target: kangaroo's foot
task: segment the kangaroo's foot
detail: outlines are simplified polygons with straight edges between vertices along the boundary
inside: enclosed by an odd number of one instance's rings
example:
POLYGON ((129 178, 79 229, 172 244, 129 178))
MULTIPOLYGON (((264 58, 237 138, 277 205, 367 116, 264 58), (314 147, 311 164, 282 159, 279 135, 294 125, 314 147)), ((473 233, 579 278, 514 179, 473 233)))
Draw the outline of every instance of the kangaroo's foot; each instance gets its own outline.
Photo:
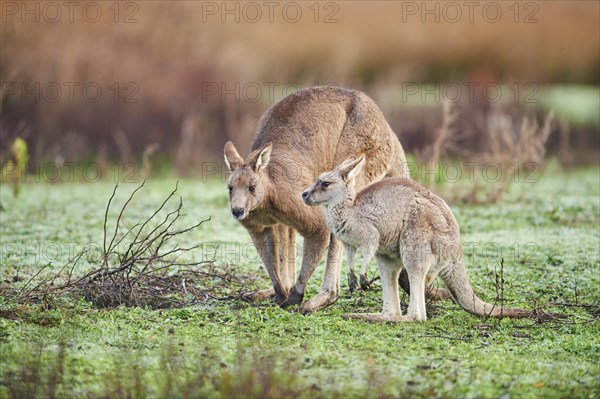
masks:
POLYGON ((322 291, 314 297, 300 307, 300 312, 304 315, 308 315, 313 313, 320 309, 321 309, 336 302, 338 298, 338 292, 324 292, 322 291))
POLYGON ((426 298, 429 299, 437 301, 443 300, 452 299, 452 297, 449 291, 450 290, 439 288, 435 288, 431 286, 427 286, 426 289, 426 298))
MULTIPOLYGON (((451 299, 453 299, 451 294, 447 289, 439 288, 434 288, 432 285, 427 286, 425 294, 427 299, 430 299, 436 301, 451 299)), ((410 285, 406 268, 403 268, 400 274, 398 279, 400 287, 404 290, 406 294, 410 295, 410 285)))
POLYGON ((304 294, 297 291, 295 287, 293 287, 290 291, 286 299, 279 304, 283 308, 288 307, 292 305, 297 305, 301 303, 302 303, 303 298, 304 294))
POLYGON ((400 286, 404 291, 406 294, 410 295, 410 285, 406 268, 403 268, 400 273, 398 280, 400 286))
POLYGON ((270 288, 271 289, 259 290, 260 291, 246 293, 242 295, 242 299, 247 301, 254 302, 263 301, 269 299, 274 298, 275 294, 274 289, 270 288))
POLYGON ((347 320, 350 319, 356 319, 363 320, 371 322, 402 322, 413 321, 412 319, 404 316, 397 316, 387 315, 380 313, 351 313, 349 314, 345 314, 341 317, 347 320))
POLYGON ((353 293, 356 289, 358 286, 358 281, 355 273, 353 272, 348 272, 347 277, 348 275, 348 281, 349 289, 350 293, 353 293))
POLYGON ((371 282, 368 278, 366 274, 360 274, 360 283, 361 289, 365 291, 370 290, 371 286, 371 282))

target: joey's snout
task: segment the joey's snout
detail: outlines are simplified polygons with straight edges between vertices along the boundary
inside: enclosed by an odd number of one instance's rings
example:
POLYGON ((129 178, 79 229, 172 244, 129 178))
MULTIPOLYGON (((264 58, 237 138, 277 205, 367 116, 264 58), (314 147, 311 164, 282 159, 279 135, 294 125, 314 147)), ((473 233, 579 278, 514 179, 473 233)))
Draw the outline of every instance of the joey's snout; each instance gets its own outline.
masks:
POLYGON ((306 205, 313 205, 310 196, 310 188, 303 192, 301 196, 303 201, 306 205))

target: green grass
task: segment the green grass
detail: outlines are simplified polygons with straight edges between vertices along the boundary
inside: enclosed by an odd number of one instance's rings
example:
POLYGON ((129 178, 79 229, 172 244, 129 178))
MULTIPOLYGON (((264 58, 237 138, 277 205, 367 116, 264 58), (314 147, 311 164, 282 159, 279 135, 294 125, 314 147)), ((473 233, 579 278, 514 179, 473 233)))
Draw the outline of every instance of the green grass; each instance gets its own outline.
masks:
POLYGON ((559 118, 563 118, 575 125, 581 125, 600 126, 600 114, 598 110, 600 107, 600 90, 598 87, 588 86, 566 85, 558 85, 553 87, 546 87, 541 90, 540 99, 541 105, 550 110, 554 110, 559 118))
MULTIPOLYGON (((500 204, 475 206, 455 204, 451 206, 460 224, 469 273, 479 295, 491 302, 495 297, 494 272, 504 257, 505 302, 526 308, 553 302, 595 305, 595 308, 550 306, 546 309, 568 313, 570 318, 559 323, 536 324, 529 320, 486 320, 469 315, 450 302, 434 305, 427 323, 379 324, 343 320, 340 316, 347 312, 379 311, 381 304, 381 290, 350 295, 344 278, 340 300, 312 316, 302 316, 293 309, 284 310, 267 303, 253 306, 241 301, 210 301, 182 309, 156 310, 123 307, 112 310, 99 310, 80 299, 65 297, 48 305, 20 305, 9 297, 0 297, 0 397, 249 397, 539 397, 574 397, 597 398, 600 394, 600 324, 597 319, 600 296, 600 177, 597 168, 570 172, 550 171, 543 174, 537 184, 515 184, 500 204)), ((92 184, 26 184, 16 200, 6 186, 0 188, 0 199, 6 211, 0 213, 0 280, 6 284, 20 284, 47 263, 55 271, 84 246, 101 244, 105 205, 113 188, 111 181, 92 184)), ((256 287, 268 287, 268 278, 252 250, 247 232, 229 217, 225 183, 184 180, 179 185, 184 202, 184 223, 192 224, 211 215, 212 220, 181 239, 181 245, 201 244, 200 248, 186 256, 189 262, 215 257, 219 261, 237 264, 241 272, 260 276, 256 287)), ((152 212, 175 186, 175 180, 165 179, 149 182, 128 213, 129 222, 152 212)), ((321 265, 310 282, 307 297, 316 294, 324 271, 321 265)), ((136 184, 121 184, 115 202, 121 205, 136 184)), ((96 266, 94 256, 86 257, 77 272, 96 266)))

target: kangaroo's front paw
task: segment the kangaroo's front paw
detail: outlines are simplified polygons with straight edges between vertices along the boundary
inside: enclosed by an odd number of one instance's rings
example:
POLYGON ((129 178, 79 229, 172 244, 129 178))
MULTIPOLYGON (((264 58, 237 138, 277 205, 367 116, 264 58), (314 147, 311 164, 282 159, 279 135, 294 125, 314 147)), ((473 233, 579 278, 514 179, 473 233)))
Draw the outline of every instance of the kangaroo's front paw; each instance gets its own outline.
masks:
POLYGON ((286 300, 281 302, 280 306, 283 308, 293 305, 297 305, 301 303, 302 303, 303 298, 304 294, 297 291, 295 287, 289 292, 289 293, 286 300))
POLYGON ((371 286, 371 283, 368 278, 366 274, 361 274, 360 277, 360 285, 362 290, 366 291, 370 290, 371 286))
POLYGON ((353 272, 348 272, 347 277, 348 277, 348 281, 349 289, 350 293, 353 293, 356 289, 358 286, 358 281, 355 273, 353 272))
POLYGON ((276 304, 281 306, 287 299, 288 297, 282 292, 275 291, 273 298, 273 300, 276 304))

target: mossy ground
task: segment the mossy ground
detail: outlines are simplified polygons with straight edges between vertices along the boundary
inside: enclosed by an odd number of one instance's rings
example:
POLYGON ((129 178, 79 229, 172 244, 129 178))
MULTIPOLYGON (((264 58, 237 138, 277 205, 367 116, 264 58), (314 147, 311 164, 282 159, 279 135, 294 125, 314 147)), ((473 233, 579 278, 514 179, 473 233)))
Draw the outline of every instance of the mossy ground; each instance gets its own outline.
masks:
MULTIPOLYGON (((461 227, 469 274, 478 294, 490 302, 497 296, 494 273, 504 258, 505 303, 521 307, 540 306, 570 315, 560 322, 537 324, 530 320, 488 320, 471 316, 450 302, 435 304, 426 323, 378 324, 344 320, 339 316, 348 312, 379 311, 382 302, 379 288, 349 295, 344 277, 339 301, 311 316, 302 316, 294 309, 282 309, 270 303, 251 305, 239 300, 203 302, 186 308, 161 310, 122 307, 111 310, 96 309, 84 300, 65 297, 49 305, 23 305, 6 296, 0 298, 0 397, 117 397, 294 397, 577 397, 598 398, 600 394, 600 328, 598 309, 600 294, 600 176, 597 168, 566 172, 549 170, 534 184, 516 183, 500 204, 489 205, 451 205, 461 227), (587 306, 557 306, 551 303, 587 306)), ((100 248, 105 206, 115 182, 106 181, 97 183, 26 184, 16 200, 7 187, 2 187, 0 200, 6 210, 1 213, 0 279, 7 284, 21 284, 45 264, 55 271, 86 245, 100 248)), ((229 217, 225 185, 220 181, 181 180, 178 187, 184 202, 184 222, 191 224, 209 216, 213 219, 182 238, 182 245, 197 244, 201 247, 187 255, 189 262, 210 258, 234 264, 242 271, 259 276, 256 288, 269 287, 269 282, 244 229, 229 217)), ((130 208, 129 221, 151 213, 175 186, 174 178, 151 181, 130 208)), ((307 297, 316 294, 324 271, 321 265, 310 282, 307 297)), ((121 184, 115 202, 122 203, 137 184, 121 184)), ((96 257, 86 257, 78 272, 95 266, 96 257)))

